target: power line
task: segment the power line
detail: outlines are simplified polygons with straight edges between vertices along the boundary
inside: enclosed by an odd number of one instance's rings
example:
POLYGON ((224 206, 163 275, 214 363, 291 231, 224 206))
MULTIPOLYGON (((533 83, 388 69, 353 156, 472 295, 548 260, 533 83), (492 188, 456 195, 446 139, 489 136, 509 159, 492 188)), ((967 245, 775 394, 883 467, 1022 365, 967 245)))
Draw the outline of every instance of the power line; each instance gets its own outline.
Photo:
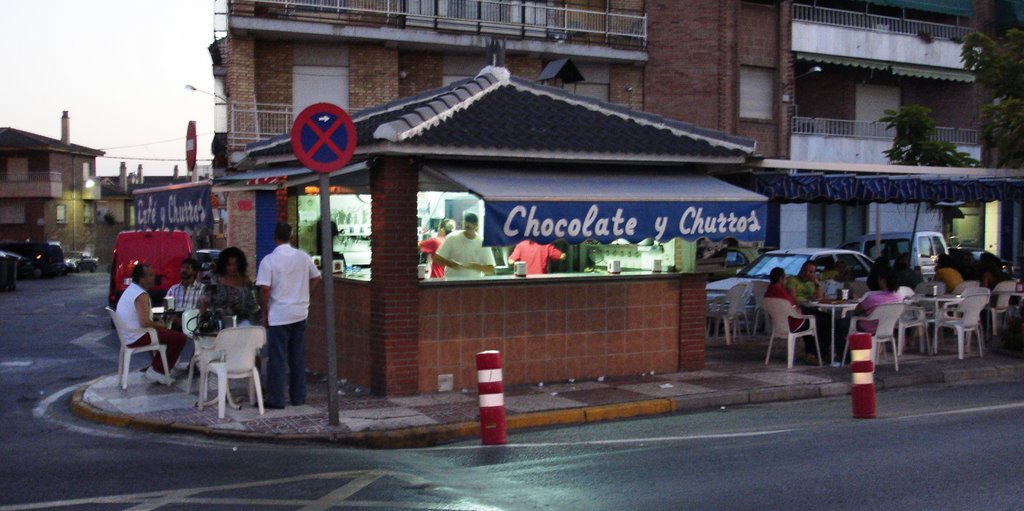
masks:
MULTIPOLYGON (((176 138, 133 145, 121 146, 115 147, 99 148, 102 150, 114 150, 118 149, 140 147, 177 141, 185 140, 186 137, 178 137, 176 138)), ((206 133, 197 134, 197 137, 209 135, 214 134, 214 132, 204 132, 206 133)))
MULTIPOLYGON (((129 160, 156 161, 179 162, 184 162, 186 158, 149 158, 143 157, 121 156, 99 156, 98 158, 129 160)), ((197 161, 212 161, 212 158, 197 158, 197 161)))

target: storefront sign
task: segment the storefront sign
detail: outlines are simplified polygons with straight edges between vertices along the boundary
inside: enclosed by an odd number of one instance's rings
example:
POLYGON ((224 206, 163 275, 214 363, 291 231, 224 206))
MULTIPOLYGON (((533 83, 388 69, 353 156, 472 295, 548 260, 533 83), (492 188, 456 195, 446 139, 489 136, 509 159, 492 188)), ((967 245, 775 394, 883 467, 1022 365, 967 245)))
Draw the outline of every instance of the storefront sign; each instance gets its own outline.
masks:
POLYGON ((663 242, 679 237, 691 241, 704 238, 714 241, 730 238, 747 242, 764 240, 767 205, 762 202, 540 202, 533 203, 501 202, 486 202, 485 209, 484 244, 488 246, 512 245, 524 239, 530 239, 543 243, 561 239, 573 244, 592 239, 606 244, 621 238, 634 243, 649 238, 663 242))
POLYGON ((172 187, 157 189, 151 192, 142 191, 136 192, 135 205, 137 226, 141 230, 181 230, 192 232, 202 229, 212 230, 211 186, 196 186, 172 187))

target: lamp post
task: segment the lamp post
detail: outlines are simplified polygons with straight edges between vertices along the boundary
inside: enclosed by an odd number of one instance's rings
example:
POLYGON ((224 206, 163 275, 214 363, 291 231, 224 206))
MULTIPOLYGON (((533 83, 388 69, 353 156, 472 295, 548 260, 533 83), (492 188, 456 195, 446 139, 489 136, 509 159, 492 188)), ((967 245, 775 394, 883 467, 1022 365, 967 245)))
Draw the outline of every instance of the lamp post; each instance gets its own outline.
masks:
POLYGON ((184 88, 189 91, 197 92, 209 95, 217 99, 226 103, 227 99, 220 95, 215 93, 196 88, 190 84, 186 84, 184 88))

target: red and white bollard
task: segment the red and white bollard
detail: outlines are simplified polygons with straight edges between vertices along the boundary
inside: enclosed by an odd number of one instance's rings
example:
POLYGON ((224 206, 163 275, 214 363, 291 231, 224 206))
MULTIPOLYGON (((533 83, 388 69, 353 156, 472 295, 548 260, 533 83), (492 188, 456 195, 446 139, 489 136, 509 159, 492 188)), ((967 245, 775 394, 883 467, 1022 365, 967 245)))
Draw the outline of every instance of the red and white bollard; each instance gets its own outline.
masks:
POLYGON ((502 365, 501 352, 494 350, 489 350, 476 354, 476 360, 480 414, 481 441, 483 445, 499 445, 507 443, 502 374, 502 365))
POLYGON ((855 333, 850 335, 848 339, 851 357, 852 386, 851 393, 853 414, 854 418, 876 418, 876 390, 873 377, 874 368, 871 354, 872 350, 872 336, 867 333, 855 333))

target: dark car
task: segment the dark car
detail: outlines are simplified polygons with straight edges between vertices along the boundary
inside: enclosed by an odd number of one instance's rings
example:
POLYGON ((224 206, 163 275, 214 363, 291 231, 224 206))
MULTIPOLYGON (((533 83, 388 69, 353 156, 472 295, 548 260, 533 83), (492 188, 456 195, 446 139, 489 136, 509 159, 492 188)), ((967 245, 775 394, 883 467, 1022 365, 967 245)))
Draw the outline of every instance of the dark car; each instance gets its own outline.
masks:
POLYGON ((68 252, 65 262, 68 272, 80 272, 84 271, 95 272, 99 265, 98 259, 85 252, 73 251, 75 252, 68 252))
POLYGON ((0 244, 0 250, 16 253, 27 258, 29 262, 24 274, 38 278, 44 276, 52 278, 66 273, 65 257, 62 249, 58 243, 50 242, 6 242, 0 244))

